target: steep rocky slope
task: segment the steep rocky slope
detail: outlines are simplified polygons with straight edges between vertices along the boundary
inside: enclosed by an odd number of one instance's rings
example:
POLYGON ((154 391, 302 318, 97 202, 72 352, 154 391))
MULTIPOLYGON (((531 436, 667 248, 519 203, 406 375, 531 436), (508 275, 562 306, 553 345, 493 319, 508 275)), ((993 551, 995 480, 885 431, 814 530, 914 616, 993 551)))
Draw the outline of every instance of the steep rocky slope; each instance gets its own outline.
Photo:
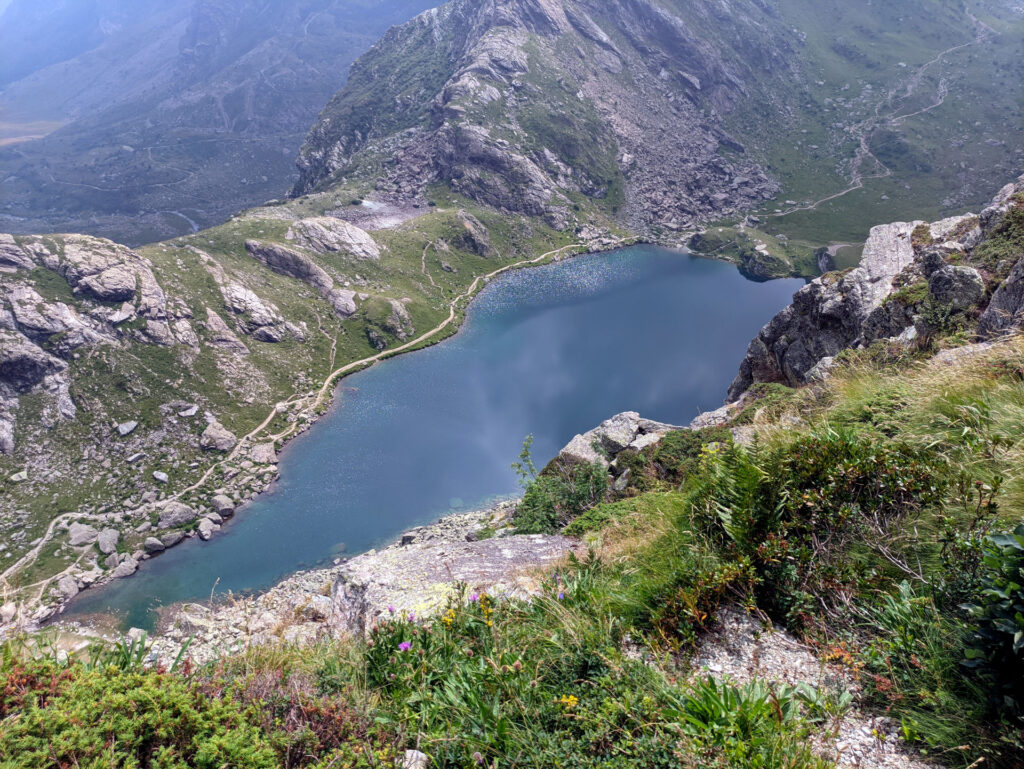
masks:
POLYGON ((928 337, 957 330, 988 340, 1024 325, 1024 176, 1015 183, 1005 186, 980 216, 964 215, 929 224, 922 221, 875 226, 866 245, 861 265, 850 271, 822 275, 795 294, 793 303, 768 323, 751 344, 728 395, 733 400, 756 382, 780 382, 796 386, 824 373, 844 349, 863 348, 881 340, 896 340, 908 346, 928 337))
POLYGON ((715 111, 731 109, 753 87, 755 69, 792 74, 793 32, 771 24, 766 11, 749 1, 721 16, 696 4, 683 19, 655 3, 504 0, 479 3, 455 0, 391 31, 352 68, 349 85, 328 104, 302 150, 297 192, 308 192, 341 182, 373 185, 380 191, 411 199, 428 197, 431 184, 442 183, 480 202, 510 211, 541 215, 560 229, 579 222, 580 206, 591 205, 643 232, 662 227, 685 229, 700 219, 749 206, 779 189, 723 129, 715 111))

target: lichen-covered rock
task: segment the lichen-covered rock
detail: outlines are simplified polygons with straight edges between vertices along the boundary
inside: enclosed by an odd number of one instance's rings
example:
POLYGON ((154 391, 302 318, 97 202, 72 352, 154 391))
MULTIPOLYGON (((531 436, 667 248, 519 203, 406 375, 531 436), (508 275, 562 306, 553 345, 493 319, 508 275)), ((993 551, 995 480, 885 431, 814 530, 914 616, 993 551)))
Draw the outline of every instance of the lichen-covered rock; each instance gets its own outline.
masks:
POLYGON ((75 522, 68 527, 68 541, 73 546, 82 546, 90 544, 97 540, 98 532, 95 528, 89 525, 75 522))
POLYGON ((298 245, 320 253, 342 252, 351 254, 359 259, 380 259, 380 249, 369 233, 341 219, 333 217, 314 217, 293 222, 285 238, 293 241, 298 245))
POLYGON ((962 310, 973 306, 980 302, 985 296, 985 284, 980 274, 975 268, 951 265, 945 265, 932 273, 929 279, 929 291, 938 302, 949 305, 955 309, 962 310))
POLYGON ((117 546, 120 538, 120 534, 117 530, 110 528, 105 528, 98 533, 97 538, 97 546, 103 554, 108 555, 117 551, 117 546))
POLYGON ((213 421, 208 424, 200 437, 200 446, 206 450, 229 451, 236 445, 238 441, 237 437, 217 421, 213 421))
MULTIPOLYGON (((157 525, 158 529, 165 529, 184 525, 193 521, 198 515, 197 511, 191 507, 181 502, 175 500, 168 503, 161 509, 157 525)), ((165 546, 170 546, 165 540, 164 542, 165 546)))
POLYGON ((559 454, 557 459, 566 462, 598 463, 607 467, 615 455, 627 448, 640 449, 655 442, 668 433, 682 428, 642 418, 637 412, 624 412, 605 421, 599 426, 583 434, 575 436, 559 454))
POLYGON ((1020 328, 1024 323, 1024 256, 1016 264, 1005 281, 998 287, 980 320, 979 331, 984 337, 991 337, 1015 328, 1020 328))

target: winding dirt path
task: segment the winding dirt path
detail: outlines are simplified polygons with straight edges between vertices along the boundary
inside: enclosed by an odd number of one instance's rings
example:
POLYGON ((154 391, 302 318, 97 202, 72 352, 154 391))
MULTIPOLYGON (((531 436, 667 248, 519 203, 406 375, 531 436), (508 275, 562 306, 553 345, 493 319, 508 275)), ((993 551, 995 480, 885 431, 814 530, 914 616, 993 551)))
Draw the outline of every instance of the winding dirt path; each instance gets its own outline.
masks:
POLYGON ((973 40, 946 49, 918 68, 905 84, 889 90, 875 107, 872 116, 854 126, 853 135, 858 141, 858 148, 852 161, 850 183, 846 189, 811 203, 794 207, 778 213, 768 215, 768 218, 782 218, 798 212, 815 210, 823 204, 845 196, 864 187, 867 181, 890 177, 893 171, 875 156, 869 145, 871 135, 880 128, 894 127, 908 119, 931 111, 943 105, 949 93, 948 81, 944 78, 939 81, 936 103, 909 114, 897 115, 900 109, 898 105, 915 95, 923 82, 925 73, 950 54, 982 43, 996 32, 968 11, 968 13, 978 32, 973 40), (870 159, 879 171, 867 174, 863 171, 864 165, 870 159), (882 114, 887 105, 890 110, 889 114, 882 114))
MULTIPOLYGON (((196 482, 159 502, 150 504, 147 509, 156 510, 204 486, 216 470, 233 461, 257 439, 277 418, 294 404, 301 403, 304 410, 314 410, 333 395, 333 385, 346 375, 417 347, 431 340, 456 322, 460 311, 460 304, 469 300, 488 282, 499 275, 515 269, 538 264, 548 259, 555 259, 571 249, 589 249, 588 243, 573 243, 532 258, 509 264, 476 278, 467 289, 450 301, 448 317, 432 329, 402 345, 346 364, 333 370, 326 378, 318 391, 310 395, 297 394, 277 404, 261 423, 240 439, 232 451, 219 461, 210 466, 196 482)), ((61 523, 67 521, 98 521, 106 516, 101 513, 91 515, 70 512, 59 515, 50 522, 44 534, 29 551, 0 574, 0 586, 4 587, 6 599, 34 588, 39 588, 32 603, 39 603, 49 585, 75 568, 82 556, 61 572, 29 585, 15 587, 9 583, 16 575, 36 562, 44 547, 52 541, 61 523)), ((298 426, 297 420, 281 433, 267 436, 267 440, 280 440, 292 434, 298 426)), ((620 238, 612 244, 622 246, 627 240, 620 238)), ((23 611, 32 610, 33 606, 23 604, 23 611)))

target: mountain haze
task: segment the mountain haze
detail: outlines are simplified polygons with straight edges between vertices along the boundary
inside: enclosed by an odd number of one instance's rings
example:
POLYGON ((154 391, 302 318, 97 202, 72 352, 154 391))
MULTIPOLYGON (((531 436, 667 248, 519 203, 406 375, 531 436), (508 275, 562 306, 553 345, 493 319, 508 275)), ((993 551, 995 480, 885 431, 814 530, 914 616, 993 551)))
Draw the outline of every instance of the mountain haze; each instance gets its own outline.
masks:
POLYGON ((295 153, 319 108, 344 81, 349 64, 391 24, 405 20, 430 4, 427 0, 308 0, 298 3, 277 0, 170 0, 166 2, 70 2, 56 6, 16 0, 4 13, 0 30, 0 63, 10 81, 0 89, 0 231, 77 231, 109 236, 135 245, 215 224, 241 209, 282 194, 293 181, 295 153))

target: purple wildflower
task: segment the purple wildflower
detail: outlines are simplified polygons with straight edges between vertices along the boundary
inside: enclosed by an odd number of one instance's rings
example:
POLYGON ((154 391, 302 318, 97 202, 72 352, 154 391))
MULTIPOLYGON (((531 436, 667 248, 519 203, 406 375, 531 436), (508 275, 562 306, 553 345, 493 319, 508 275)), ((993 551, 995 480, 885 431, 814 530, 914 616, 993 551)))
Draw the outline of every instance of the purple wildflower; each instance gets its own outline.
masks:
POLYGON ((394 606, 390 604, 387 608, 387 609, 389 613, 394 614, 396 610, 394 606))
POLYGON ((558 600, 564 600, 564 592, 562 591, 560 591, 557 596, 558 600))
POLYGON ((410 622, 414 622, 415 620, 415 614, 416 613, 412 612, 408 615, 408 621, 410 622))
POLYGON ((479 599, 479 595, 475 592, 470 595, 468 600, 471 602, 477 602, 479 599))
POLYGON ((410 650, 412 646, 411 642, 406 641, 399 644, 398 649, 403 652, 410 650))

